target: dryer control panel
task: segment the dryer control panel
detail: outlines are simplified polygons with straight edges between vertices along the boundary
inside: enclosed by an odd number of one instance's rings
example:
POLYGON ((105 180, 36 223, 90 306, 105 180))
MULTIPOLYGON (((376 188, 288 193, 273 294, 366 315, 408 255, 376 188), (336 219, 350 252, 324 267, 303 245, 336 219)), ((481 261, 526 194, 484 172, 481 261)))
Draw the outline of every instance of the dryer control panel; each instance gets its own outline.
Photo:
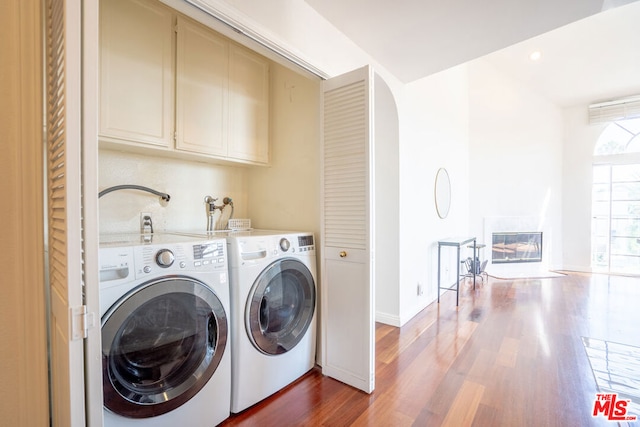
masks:
POLYGON ((229 263, 231 267, 258 263, 285 255, 298 256, 308 256, 315 257, 315 245, 313 233, 301 233, 269 234, 269 231, 255 230, 253 232, 240 235, 231 235, 227 237, 231 251, 229 254, 229 263), (234 244, 230 244, 233 239, 234 244))
POLYGON ((297 236, 298 243, 298 247, 299 251, 303 252, 307 252, 311 251, 315 252, 314 237, 311 233, 307 235, 303 235, 297 236))

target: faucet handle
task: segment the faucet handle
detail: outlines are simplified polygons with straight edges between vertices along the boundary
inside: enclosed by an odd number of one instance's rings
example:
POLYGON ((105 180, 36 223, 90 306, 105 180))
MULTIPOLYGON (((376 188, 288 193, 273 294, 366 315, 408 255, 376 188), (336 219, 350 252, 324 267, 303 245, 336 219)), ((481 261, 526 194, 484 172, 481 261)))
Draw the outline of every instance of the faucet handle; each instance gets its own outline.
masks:
POLYGON ((204 202, 208 205, 207 210, 211 215, 218 207, 215 204, 215 203, 218 199, 219 198, 214 198, 210 196, 205 196, 204 202))

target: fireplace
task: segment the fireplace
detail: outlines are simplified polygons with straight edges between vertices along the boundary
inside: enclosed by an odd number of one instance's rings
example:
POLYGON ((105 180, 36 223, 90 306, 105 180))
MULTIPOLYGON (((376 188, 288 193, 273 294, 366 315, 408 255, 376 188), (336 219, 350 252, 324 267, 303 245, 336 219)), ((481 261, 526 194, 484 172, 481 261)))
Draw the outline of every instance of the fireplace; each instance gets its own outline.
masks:
POLYGON ((537 262, 542 262, 542 232, 494 232, 492 235, 492 263, 495 264, 537 262))

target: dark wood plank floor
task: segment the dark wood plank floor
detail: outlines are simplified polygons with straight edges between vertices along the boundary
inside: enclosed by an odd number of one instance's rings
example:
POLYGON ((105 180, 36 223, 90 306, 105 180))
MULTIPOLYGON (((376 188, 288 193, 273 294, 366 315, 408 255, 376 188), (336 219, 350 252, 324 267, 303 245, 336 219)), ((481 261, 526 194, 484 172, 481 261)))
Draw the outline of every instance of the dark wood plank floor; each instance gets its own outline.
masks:
POLYGON ((370 396, 322 375, 320 369, 315 369, 292 385, 253 407, 227 420, 223 426, 345 426, 349 425, 394 426, 583 426, 613 425, 600 417, 591 417, 597 387, 580 337, 588 337, 640 346, 640 279, 627 277, 570 273, 564 278, 503 280, 489 278, 488 282, 473 291, 469 280, 462 288, 459 308, 455 308, 455 292, 447 292, 439 304, 433 303, 400 329, 378 323, 376 327, 376 389, 370 396))

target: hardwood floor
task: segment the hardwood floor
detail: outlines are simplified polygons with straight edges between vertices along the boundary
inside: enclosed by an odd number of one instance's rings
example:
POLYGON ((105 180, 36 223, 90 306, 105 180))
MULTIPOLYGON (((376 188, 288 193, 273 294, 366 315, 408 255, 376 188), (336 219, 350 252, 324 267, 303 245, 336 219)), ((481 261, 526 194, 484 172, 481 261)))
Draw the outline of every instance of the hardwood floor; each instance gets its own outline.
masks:
POLYGON ((225 421, 222 426, 442 426, 609 426, 618 424, 592 415, 597 387, 582 341, 582 336, 640 347, 640 279, 627 277, 570 273, 563 278, 503 280, 491 278, 473 291, 469 281, 461 287, 460 306, 456 309, 454 292, 445 292, 439 304, 433 303, 400 329, 377 323, 376 330, 376 389, 370 396, 323 375, 318 367, 290 386, 251 408, 225 421))

